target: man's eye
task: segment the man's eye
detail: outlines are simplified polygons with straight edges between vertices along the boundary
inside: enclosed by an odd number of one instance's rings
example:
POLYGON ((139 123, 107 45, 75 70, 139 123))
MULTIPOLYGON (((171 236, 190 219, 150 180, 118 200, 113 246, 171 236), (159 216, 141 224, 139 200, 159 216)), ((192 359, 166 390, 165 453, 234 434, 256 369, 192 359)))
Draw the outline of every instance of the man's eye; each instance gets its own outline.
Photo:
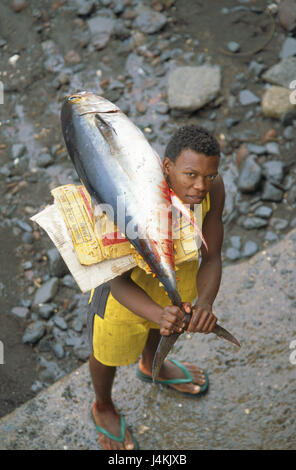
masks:
POLYGON ((194 177, 196 175, 193 173, 187 173, 185 174, 191 177, 194 177))
POLYGON ((216 175, 209 175, 208 178, 209 180, 213 181, 215 179, 216 175))

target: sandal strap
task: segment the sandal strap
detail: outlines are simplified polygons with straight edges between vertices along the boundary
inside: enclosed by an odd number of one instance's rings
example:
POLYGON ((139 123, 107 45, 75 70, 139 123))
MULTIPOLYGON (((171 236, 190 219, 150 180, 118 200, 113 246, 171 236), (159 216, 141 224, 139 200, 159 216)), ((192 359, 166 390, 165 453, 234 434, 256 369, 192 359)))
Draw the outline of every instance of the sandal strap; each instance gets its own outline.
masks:
POLYGON ((185 376, 184 378, 180 378, 164 380, 157 380, 156 382, 160 384, 162 383, 165 384, 175 384, 175 385, 184 383, 188 383, 193 382, 193 378, 187 367, 178 361, 173 359, 169 359, 169 360, 182 370, 185 376))
POLYGON ((118 437, 113 434, 95 423, 95 424, 97 431, 107 436, 107 437, 120 443, 123 443, 124 441, 126 427, 125 423, 125 419, 123 415, 121 413, 120 416, 120 437, 118 437))

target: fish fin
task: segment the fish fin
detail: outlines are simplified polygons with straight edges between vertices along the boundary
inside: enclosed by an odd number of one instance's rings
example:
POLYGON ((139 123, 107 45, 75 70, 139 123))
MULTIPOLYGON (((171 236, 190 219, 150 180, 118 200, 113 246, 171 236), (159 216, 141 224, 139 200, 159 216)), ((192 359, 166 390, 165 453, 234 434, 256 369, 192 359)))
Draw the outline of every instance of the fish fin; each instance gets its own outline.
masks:
POLYGON ((96 125, 99 130, 102 134, 105 139, 108 139, 112 133, 113 131, 117 136, 117 134, 114 128, 104 119, 99 115, 101 114, 96 113, 95 116, 96 121, 96 125))
POLYGON ((190 212, 186 207, 171 189, 170 188, 171 199, 172 205, 181 212, 183 216, 187 219, 194 228, 198 234, 204 244, 207 251, 208 251, 208 247, 202 233, 190 212))

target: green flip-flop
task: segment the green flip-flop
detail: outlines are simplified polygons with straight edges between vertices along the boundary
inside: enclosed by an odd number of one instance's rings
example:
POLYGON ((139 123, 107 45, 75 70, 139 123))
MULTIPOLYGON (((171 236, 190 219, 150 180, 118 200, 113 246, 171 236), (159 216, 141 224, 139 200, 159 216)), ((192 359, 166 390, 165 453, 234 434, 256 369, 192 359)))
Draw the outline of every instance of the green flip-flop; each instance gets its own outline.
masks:
POLYGON ((127 428, 124 416, 120 412, 120 437, 116 436, 102 427, 96 424, 93 414, 92 409, 91 410, 91 416, 95 425, 97 431, 102 434, 115 441, 123 444, 125 436, 126 429, 128 429, 130 433, 134 447, 135 448, 131 450, 139 450, 139 445, 137 441, 134 437, 130 429, 128 428, 127 428))
MULTIPOLYGON (((170 386, 185 383, 193 383, 193 378, 187 367, 178 361, 173 359, 168 359, 173 363, 182 370, 185 376, 184 378, 180 378, 164 380, 155 380, 155 383, 164 385, 172 388, 177 391, 174 387, 170 386)), ((188 392, 179 392, 185 395, 193 397, 198 397, 202 394, 205 393, 209 385, 209 381, 207 373, 203 371, 205 377, 205 381, 204 385, 200 386, 201 388, 197 394, 193 394, 188 392)), ((152 377, 140 371, 138 366, 136 373, 137 376, 140 380, 151 383, 153 382, 152 377)))

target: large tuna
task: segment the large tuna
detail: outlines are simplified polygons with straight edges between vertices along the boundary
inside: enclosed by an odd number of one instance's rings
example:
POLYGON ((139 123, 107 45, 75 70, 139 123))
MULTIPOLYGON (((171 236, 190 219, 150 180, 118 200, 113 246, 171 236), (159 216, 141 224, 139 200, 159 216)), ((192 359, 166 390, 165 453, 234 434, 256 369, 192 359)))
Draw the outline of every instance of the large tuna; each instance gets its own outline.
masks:
MULTIPOLYGON (((118 107, 104 98, 88 92, 80 92, 66 98, 61 112, 62 130, 68 151, 78 174, 87 189, 96 202, 110 205, 113 209, 117 228, 127 237, 162 284, 167 292, 173 305, 183 308, 181 299, 177 289, 174 265, 174 255, 171 231, 171 203, 170 192, 163 175, 160 160, 142 133, 118 107), (125 207, 124 217, 118 213, 118 207, 123 207, 123 203, 125 207)), ((161 364, 179 335, 174 333, 168 337, 162 337, 155 358, 153 370, 153 379, 157 377, 161 364)), ((214 333, 227 339, 225 330, 216 324, 214 333)))

